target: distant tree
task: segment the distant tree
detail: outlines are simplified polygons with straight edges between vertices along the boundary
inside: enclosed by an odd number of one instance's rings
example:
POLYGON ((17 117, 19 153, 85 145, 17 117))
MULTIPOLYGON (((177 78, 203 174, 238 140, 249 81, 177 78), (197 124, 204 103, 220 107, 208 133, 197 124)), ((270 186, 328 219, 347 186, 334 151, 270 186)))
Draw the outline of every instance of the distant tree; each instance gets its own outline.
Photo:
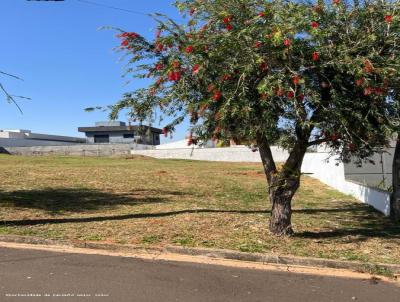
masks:
POLYGON ((400 2, 384 0, 346 1, 337 0, 312 2, 273 0, 185 0, 174 3, 180 12, 188 17, 188 24, 182 25, 165 16, 157 14, 158 30, 153 41, 133 32, 120 31, 121 49, 131 58, 128 73, 138 78, 149 78, 154 81, 148 87, 125 94, 114 106, 110 116, 115 119, 121 110, 128 109, 130 116, 140 122, 151 120, 157 115, 173 117, 173 121, 164 128, 164 134, 169 133, 188 116, 191 123, 191 131, 202 140, 231 138, 256 143, 259 149, 267 181, 272 210, 269 227, 272 234, 289 235, 293 233, 291 221, 291 201, 300 184, 301 166, 307 148, 325 143, 343 162, 352 158, 366 159, 379 148, 386 145, 393 132, 398 130, 399 121, 398 100, 392 96, 399 87, 400 71, 400 2), (278 144, 289 151, 289 158, 280 167, 275 163, 270 146, 278 144))

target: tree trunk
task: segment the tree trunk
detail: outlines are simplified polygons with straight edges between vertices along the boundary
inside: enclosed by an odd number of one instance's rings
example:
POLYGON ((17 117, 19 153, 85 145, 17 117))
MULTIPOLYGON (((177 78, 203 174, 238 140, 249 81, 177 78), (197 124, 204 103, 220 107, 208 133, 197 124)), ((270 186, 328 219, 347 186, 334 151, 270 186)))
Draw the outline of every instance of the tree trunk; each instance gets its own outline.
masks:
POLYGON ((400 137, 398 137, 397 140, 394 157, 393 159, 392 172, 392 182, 393 192, 391 198, 391 204, 390 215, 393 220, 398 221, 400 220, 400 137))
POLYGON ((291 235, 294 233, 292 228, 291 219, 292 211, 291 207, 291 203, 293 196, 297 190, 299 186, 300 182, 300 174, 294 175, 287 178, 283 175, 279 175, 273 178, 273 179, 269 186, 269 196, 272 206, 269 228, 272 234, 279 236, 291 235))
POLYGON ((303 140, 298 141, 291 151, 288 159, 280 171, 276 168, 270 147, 266 138, 262 136, 257 136, 257 142, 264 168, 264 171, 267 178, 269 197, 272 207, 269 228, 272 234, 279 236, 292 235, 293 231, 291 223, 291 214, 292 216, 291 203, 292 199, 300 184, 301 166, 308 144, 308 137, 303 140))

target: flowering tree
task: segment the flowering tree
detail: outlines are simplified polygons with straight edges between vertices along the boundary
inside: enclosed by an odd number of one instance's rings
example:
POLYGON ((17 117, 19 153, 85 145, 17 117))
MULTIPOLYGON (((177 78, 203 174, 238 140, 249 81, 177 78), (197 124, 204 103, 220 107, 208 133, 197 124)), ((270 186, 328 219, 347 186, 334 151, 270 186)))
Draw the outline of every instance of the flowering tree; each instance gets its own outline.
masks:
POLYGON ((127 109, 132 117, 141 123, 160 114, 174 117, 173 121, 163 129, 166 135, 188 116, 191 123, 191 130, 201 140, 230 138, 258 145, 266 177, 272 209, 269 228, 274 235, 287 235, 293 232, 291 224, 291 200, 299 186, 301 164, 307 148, 324 143, 344 161, 352 156, 361 159, 367 158, 379 147, 387 144, 387 140, 398 127, 399 117, 397 92, 400 78, 400 5, 398 1, 379 0, 349 1, 336 0, 316 3, 278 0, 183 0, 175 2, 176 7, 189 19, 186 25, 178 24, 165 16, 155 15, 159 28, 153 41, 136 33, 120 31, 121 47, 131 59, 128 73, 139 78, 149 78, 153 80, 150 86, 127 94, 112 108, 111 117, 116 118, 120 110, 127 109), (279 145, 289 150, 289 159, 281 166, 276 166, 270 149, 270 145, 279 145))

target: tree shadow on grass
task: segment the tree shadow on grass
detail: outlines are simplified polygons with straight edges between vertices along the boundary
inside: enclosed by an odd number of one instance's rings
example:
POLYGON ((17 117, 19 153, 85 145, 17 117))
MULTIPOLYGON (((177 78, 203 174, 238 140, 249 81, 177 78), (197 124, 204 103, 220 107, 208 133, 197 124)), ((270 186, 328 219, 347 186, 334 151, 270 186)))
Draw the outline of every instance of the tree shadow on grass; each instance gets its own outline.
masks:
POLYGON ((365 241, 372 238, 400 239, 400 223, 393 221, 388 217, 385 216, 373 208, 364 204, 358 204, 353 206, 353 209, 344 211, 343 215, 335 218, 340 227, 330 230, 314 231, 316 232, 307 231, 296 233, 294 236, 298 238, 311 239, 339 239, 343 238, 347 241, 355 242, 356 241, 365 241))
MULTIPOLYGON (((12 207, 44 210, 52 214, 77 213, 84 215, 91 211, 112 209, 118 205, 138 205, 170 202, 172 197, 189 195, 190 193, 180 191, 153 189, 155 190, 136 190, 123 194, 117 194, 90 189, 68 189, 64 188, 54 189, 48 188, 37 190, 24 190, 8 192, 0 190, 0 207, 12 207)), ((398 238, 400 234, 400 226, 391 224, 389 220, 365 205, 359 204, 337 208, 322 208, 294 209, 294 214, 309 214, 312 220, 315 216, 321 219, 320 215, 336 215, 344 220, 353 217, 356 228, 346 227, 331 231, 297 233, 295 237, 306 238, 327 238, 357 235, 359 240, 365 239, 369 237, 385 237, 398 238)), ((29 226, 47 224, 84 223, 107 221, 115 221, 132 219, 166 217, 185 214, 216 213, 245 215, 250 214, 270 214, 269 210, 212 209, 207 208, 199 209, 186 209, 170 211, 147 213, 137 213, 121 215, 111 215, 84 217, 64 217, 37 219, 28 219, 0 221, 0 224, 7 226, 29 226)), ((345 225, 344 221, 341 225, 345 225)))
MULTIPOLYGON (((170 202, 173 197, 191 195, 191 193, 179 191, 154 189, 155 190, 133 190, 125 194, 107 192, 84 188, 76 188, 72 189, 64 188, 45 188, 36 190, 0 191, 0 207, 11 207, 43 210, 51 214, 76 213, 85 214, 91 211, 112 209, 119 205, 138 205, 162 203, 170 202)), ((353 204, 338 208, 321 208, 293 209, 294 214, 310 214, 309 219, 324 219, 323 216, 334 215, 340 227, 332 230, 312 232, 307 231, 294 234, 296 238, 318 239, 331 239, 346 238, 351 241, 362 241, 374 237, 400 239, 400 224, 393 222, 368 206, 363 204, 353 204)), ((270 214, 269 210, 212 209, 207 208, 189 209, 150 213, 138 213, 122 215, 112 215, 89 217, 75 217, 35 219, 28 219, 0 221, 0 224, 8 226, 28 226, 46 224, 77 223, 147 218, 165 217, 186 214, 213 213, 236 214, 270 214)))
POLYGON ((346 238, 347 241, 365 241, 372 238, 400 239, 400 225, 389 221, 382 221, 374 223, 361 223, 359 227, 338 228, 331 231, 323 231, 311 232, 307 231, 295 234, 294 236, 298 238, 311 239, 333 239, 346 238))
POLYGON ((135 190, 131 192, 121 194, 117 194, 86 188, 43 188, 45 189, 31 190, 7 191, 0 191, 0 207, 9 207, 35 209, 43 210, 51 214, 62 214, 67 212, 74 213, 79 213, 103 209, 111 209, 119 205, 135 205, 161 203, 166 203, 173 195, 184 195, 188 194, 179 191, 141 190, 135 190))

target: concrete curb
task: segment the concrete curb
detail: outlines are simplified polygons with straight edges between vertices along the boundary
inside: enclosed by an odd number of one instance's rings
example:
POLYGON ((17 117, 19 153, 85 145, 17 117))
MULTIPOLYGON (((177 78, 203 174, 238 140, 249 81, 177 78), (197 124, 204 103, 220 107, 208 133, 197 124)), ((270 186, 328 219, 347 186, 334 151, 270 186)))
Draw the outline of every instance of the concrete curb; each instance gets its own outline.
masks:
POLYGON ((7 242, 40 245, 47 245, 104 250, 118 252, 132 252, 143 251, 156 253, 165 252, 182 255, 198 256, 202 256, 211 258, 224 259, 271 264, 293 266, 314 267, 323 268, 344 269, 359 272, 363 272, 376 274, 395 275, 400 274, 400 265, 376 263, 365 263, 353 261, 344 261, 328 259, 306 257, 284 256, 269 254, 240 252, 231 250, 200 248, 190 248, 174 246, 169 246, 162 248, 148 248, 141 246, 81 241, 71 241, 47 239, 37 237, 10 235, 0 235, 0 242, 7 242))

